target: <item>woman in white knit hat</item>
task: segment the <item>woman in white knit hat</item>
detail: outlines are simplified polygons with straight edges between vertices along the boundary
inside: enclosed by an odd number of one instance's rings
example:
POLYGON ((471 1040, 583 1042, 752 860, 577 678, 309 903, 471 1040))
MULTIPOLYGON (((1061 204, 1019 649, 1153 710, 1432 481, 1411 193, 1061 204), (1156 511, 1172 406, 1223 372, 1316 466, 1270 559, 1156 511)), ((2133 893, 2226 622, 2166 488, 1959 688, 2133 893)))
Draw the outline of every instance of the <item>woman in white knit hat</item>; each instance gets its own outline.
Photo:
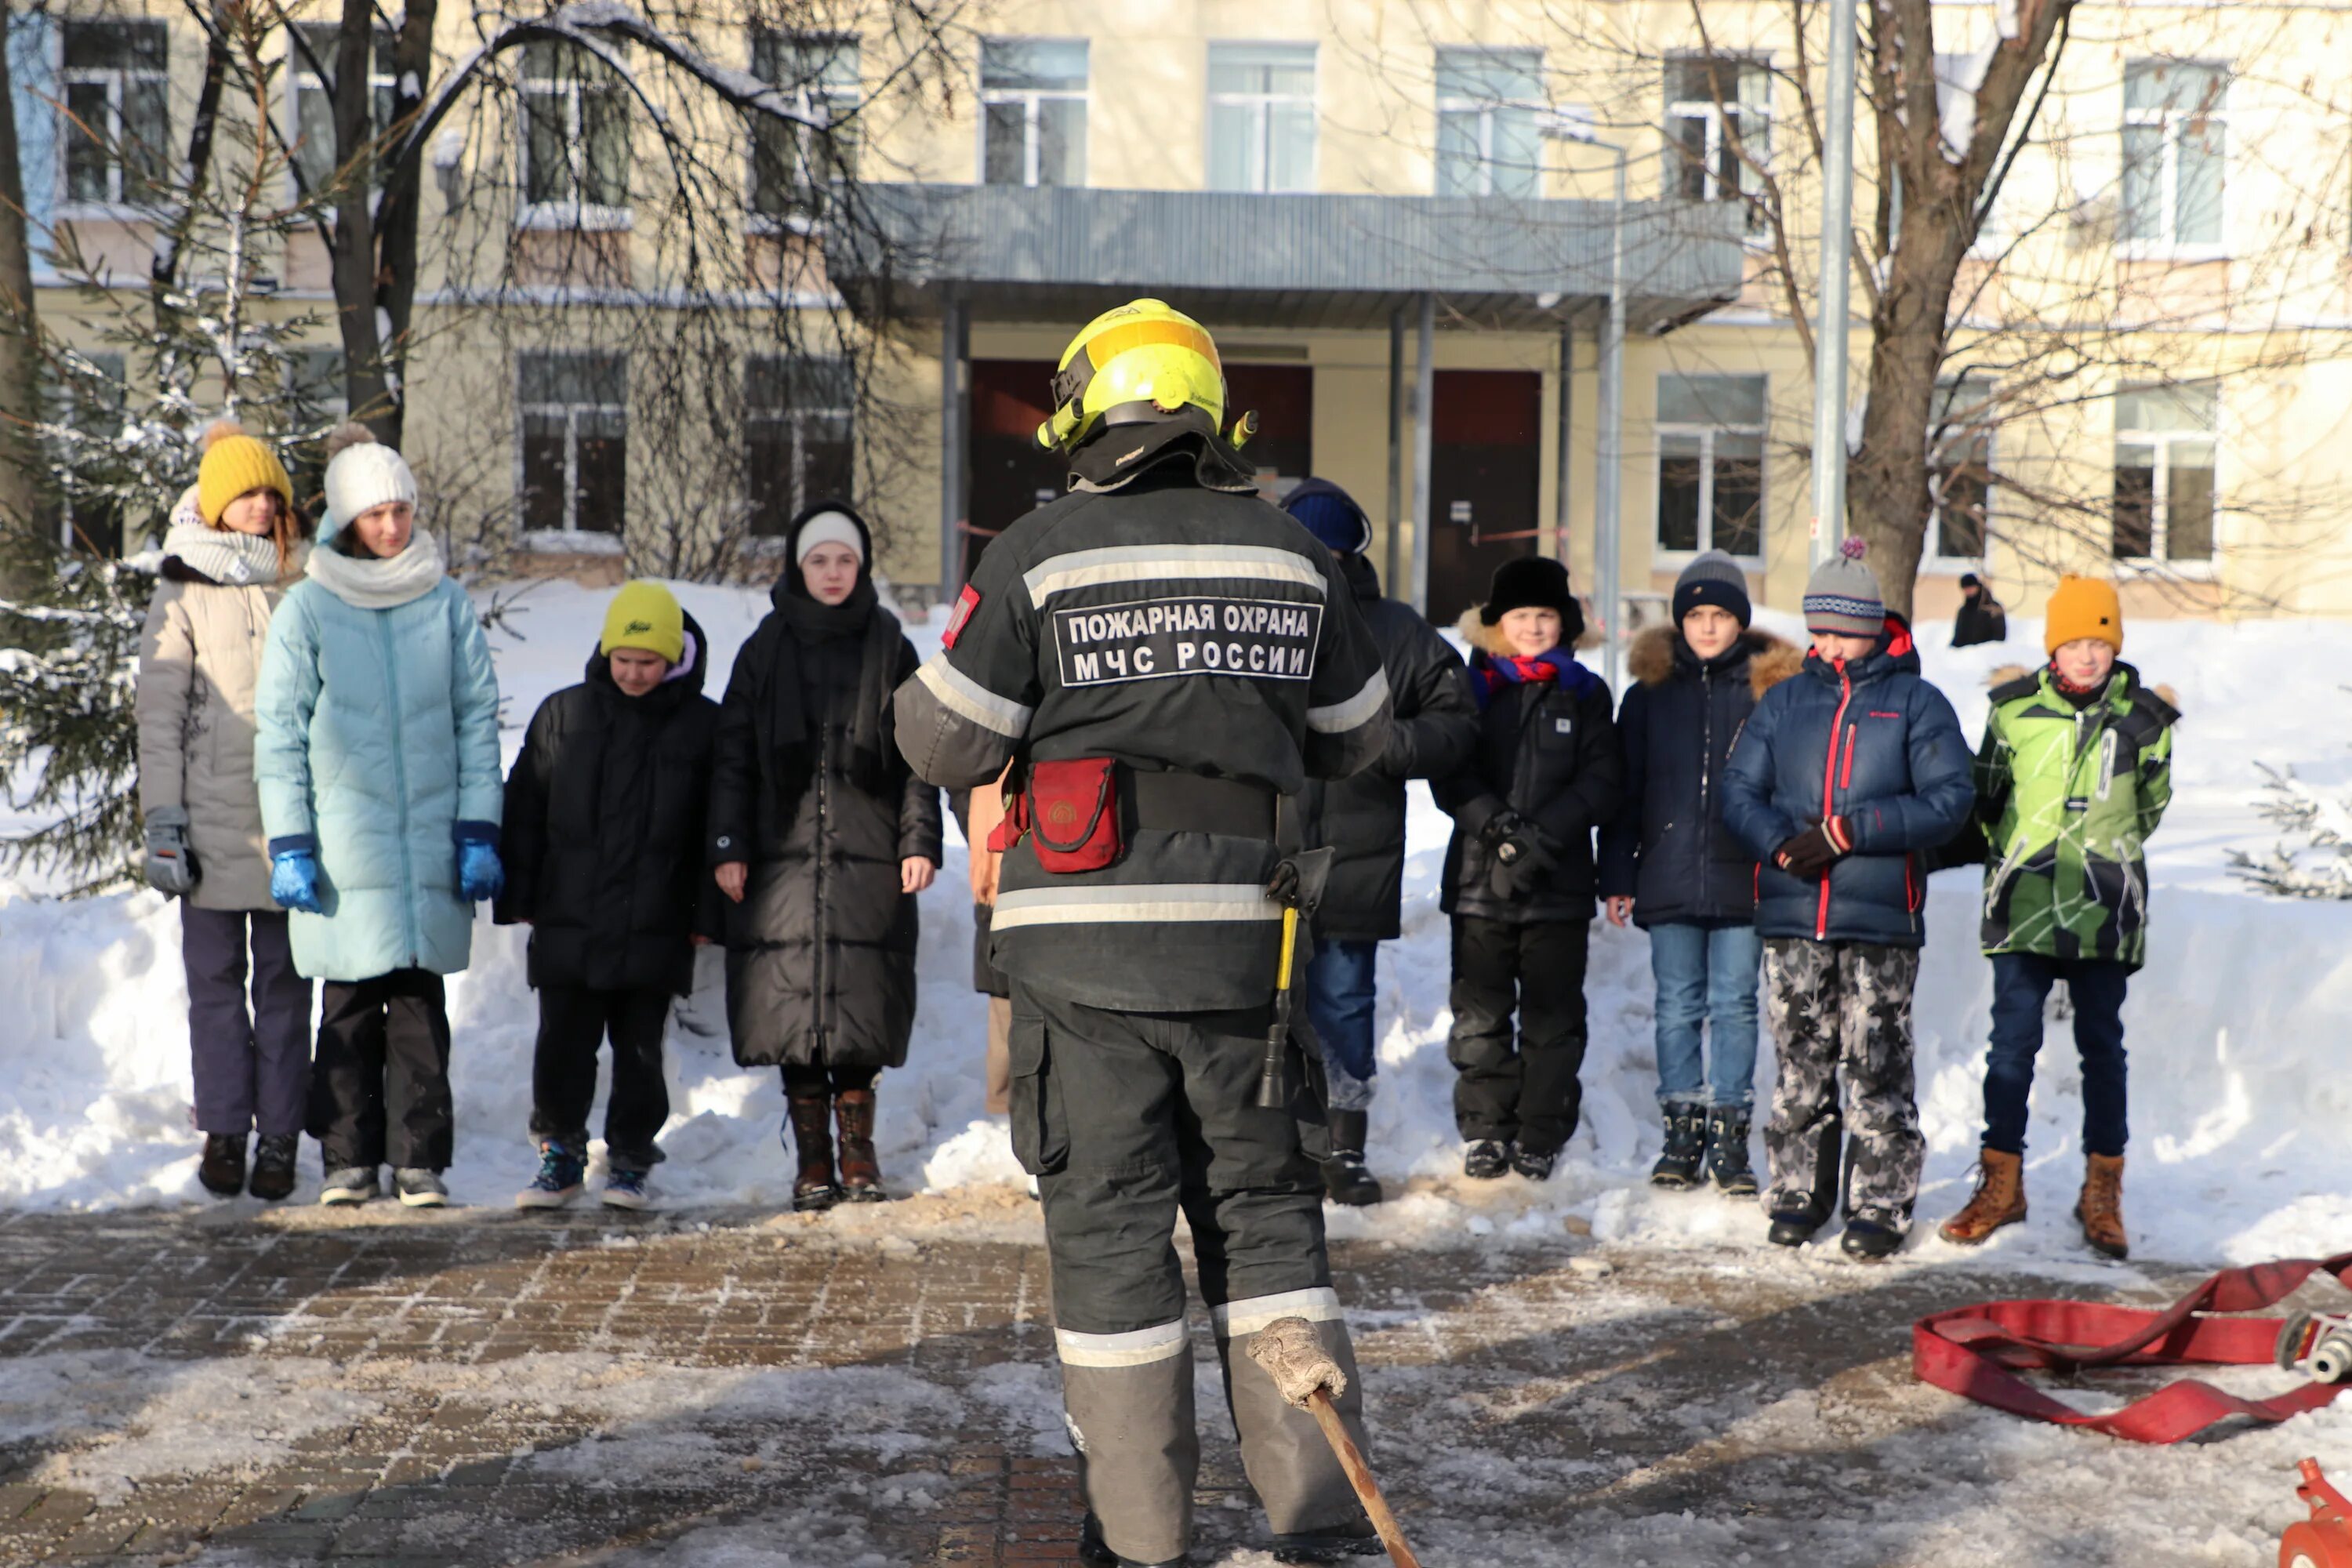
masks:
POLYGON ((331 436, 319 545, 274 620, 258 689, 257 767, 276 900, 291 910, 292 953, 300 973, 324 981, 309 1121, 327 1169, 322 1203, 354 1204, 377 1194, 380 1165, 392 1163, 398 1197, 412 1207, 444 1204, 454 1129, 448 1075, 449 1033, 442 976, 467 967, 475 901, 496 898, 503 879, 497 849, 503 796, 496 680, 487 644, 467 594, 448 577, 438 542, 417 523, 417 482, 403 458, 356 425, 331 436))

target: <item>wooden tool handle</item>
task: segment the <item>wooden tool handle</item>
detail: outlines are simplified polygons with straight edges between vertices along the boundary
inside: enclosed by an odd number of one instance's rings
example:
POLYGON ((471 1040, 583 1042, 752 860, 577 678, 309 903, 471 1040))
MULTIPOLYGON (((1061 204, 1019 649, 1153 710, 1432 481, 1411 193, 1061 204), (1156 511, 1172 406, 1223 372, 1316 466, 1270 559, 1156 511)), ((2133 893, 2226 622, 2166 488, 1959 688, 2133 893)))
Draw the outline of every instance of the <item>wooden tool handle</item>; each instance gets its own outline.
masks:
POLYGON ((1317 1419, 1370 1519, 1385 1549, 1398 1568, 1421 1568, 1420 1563, 1404 1540, 1401 1527, 1387 1504, 1365 1459, 1347 1431, 1327 1389, 1318 1387, 1308 1396, 1308 1407, 1317 1419))

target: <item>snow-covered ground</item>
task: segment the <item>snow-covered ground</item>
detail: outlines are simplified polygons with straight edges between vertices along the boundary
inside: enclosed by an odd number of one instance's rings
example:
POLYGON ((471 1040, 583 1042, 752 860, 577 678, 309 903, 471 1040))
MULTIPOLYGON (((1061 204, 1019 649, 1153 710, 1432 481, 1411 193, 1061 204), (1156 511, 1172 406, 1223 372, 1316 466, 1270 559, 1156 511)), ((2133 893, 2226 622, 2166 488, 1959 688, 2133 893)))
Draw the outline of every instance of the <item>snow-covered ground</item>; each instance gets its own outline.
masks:
MULTIPOLYGON (((2265 841, 2250 804, 2263 760, 2328 787, 2352 782, 2345 733, 2352 700, 2325 677, 2346 629, 2336 622, 2137 623, 2129 657, 2180 697, 2176 805, 2152 848, 2153 951, 2128 1005, 2135 1132, 2126 1210, 2146 1255, 2198 1264, 2316 1253, 2352 1246, 2352 1079, 2341 1071, 2340 1021, 2352 1015, 2352 905, 2272 900, 2245 893, 2224 871, 2226 848, 2265 841)), ((1552 1183, 1461 1190, 1444 1052, 1447 942, 1433 889, 1447 824, 1415 786, 1404 938, 1384 950, 1381 972, 1381 1091, 1373 1116, 1373 1165, 1404 1194, 1377 1210, 1334 1214, 1334 1232, 1408 1244, 1558 1235, 1562 1216, 1576 1215, 1602 1241, 1680 1247, 1761 1240, 1754 1206, 1650 1190, 1641 1179, 1658 1144, 1645 939, 1595 924, 1584 1125, 1552 1183)), ((197 1186, 176 913, 151 891, 67 903, 0 881, 0 1205, 79 1207, 205 1201, 197 1186)), ((961 846, 951 842, 943 876, 923 900, 922 997, 909 1067, 884 1079, 880 1133, 886 1170, 898 1185, 935 1191, 1016 1179, 1002 1129, 981 1111, 984 1007, 970 989, 971 926, 961 846)), ((727 1051, 714 958, 705 954, 704 986, 676 1012, 671 1035, 672 1118, 656 1184, 665 1202, 783 1203, 791 1177, 778 1138, 783 1100, 774 1073, 736 1069, 727 1051)), ((450 984, 459 1133, 452 1188, 461 1203, 503 1205, 534 1168, 525 1133, 535 1006, 523 979, 523 935, 482 921, 472 969, 450 984)), ((1975 877, 1958 871, 1936 879, 1917 1013, 1922 1111, 1931 1145, 1922 1219, 1938 1218, 1963 1197, 1976 1142, 1990 973, 1975 948, 1975 877)), ((1990 1243, 1981 1258, 2046 1266, 2081 1261, 2067 1212, 2080 1168, 2078 1075, 2063 1026, 2053 1026, 2036 1089, 2030 1155, 2034 1218, 1990 1243)), ((494 638, 512 750, 539 699, 580 676, 606 595, 550 582, 518 594, 494 638)), ((1948 651, 1941 626, 1922 633, 1928 671, 1951 696, 1971 737, 1980 731, 1987 673, 2039 649, 2039 624, 2020 621, 2007 647, 1948 651)), ((761 593, 688 584, 679 595, 709 632, 720 674, 767 607, 761 593)), ((1926 1264, 1954 1254, 1923 1225, 1908 1258, 1926 1264)), ((909 630, 925 652, 938 638, 937 616, 909 630)))

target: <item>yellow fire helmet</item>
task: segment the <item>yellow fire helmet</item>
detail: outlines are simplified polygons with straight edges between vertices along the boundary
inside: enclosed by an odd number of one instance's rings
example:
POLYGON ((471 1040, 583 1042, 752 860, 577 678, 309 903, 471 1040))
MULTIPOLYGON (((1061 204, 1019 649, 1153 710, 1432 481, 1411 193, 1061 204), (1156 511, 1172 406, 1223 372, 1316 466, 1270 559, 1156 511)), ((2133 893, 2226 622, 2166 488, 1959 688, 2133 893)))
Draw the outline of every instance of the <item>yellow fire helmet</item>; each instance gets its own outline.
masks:
POLYGON ((1208 435, 1220 433, 1226 398, 1221 362, 1211 334, 1193 320, 1160 300, 1142 298, 1099 315, 1075 337, 1063 355, 1053 383, 1054 413, 1036 431, 1040 447, 1069 452, 1101 426, 1161 422, 1181 417, 1188 408, 1208 435))

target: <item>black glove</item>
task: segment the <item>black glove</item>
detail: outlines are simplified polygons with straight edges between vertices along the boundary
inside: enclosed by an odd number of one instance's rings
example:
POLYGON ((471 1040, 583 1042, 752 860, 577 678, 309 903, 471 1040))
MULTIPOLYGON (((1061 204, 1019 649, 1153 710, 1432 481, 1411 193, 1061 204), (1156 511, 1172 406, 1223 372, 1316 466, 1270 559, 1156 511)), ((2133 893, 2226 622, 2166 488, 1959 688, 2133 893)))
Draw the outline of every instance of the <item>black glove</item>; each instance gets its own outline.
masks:
POLYGON ((1851 837, 1842 818, 1832 817, 1814 823, 1808 830, 1782 843, 1774 853, 1775 863, 1792 875, 1808 879, 1818 879, 1826 875, 1833 864, 1852 850, 1851 837))
POLYGON ((1517 812, 1506 811, 1496 815, 1480 832, 1481 840, 1490 848, 1495 863, 1489 876, 1490 887, 1498 898, 1512 900, 1530 894, 1559 863, 1540 829, 1517 812))

